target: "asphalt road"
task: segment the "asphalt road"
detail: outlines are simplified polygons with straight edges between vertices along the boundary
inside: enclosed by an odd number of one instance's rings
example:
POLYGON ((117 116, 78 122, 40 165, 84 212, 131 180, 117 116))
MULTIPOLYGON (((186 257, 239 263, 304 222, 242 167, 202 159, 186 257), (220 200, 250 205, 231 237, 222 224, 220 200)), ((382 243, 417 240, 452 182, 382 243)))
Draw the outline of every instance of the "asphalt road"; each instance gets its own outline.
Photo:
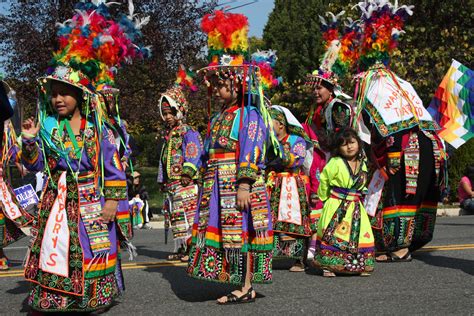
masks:
MULTIPOLYGON (((164 245, 164 231, 160 229, 137 231, 134 241, 140 256, 133 262, 124 261, 124 273, 127 290, 125 294, 106 315, 210 315, 264 315, 313 314, 364 315, 370 314, 401 315, 468 315, 474 313, 474 215, 461 217, 438 218, 434 240, 425 248, 414 254, 414 260, 409 263, 381 263, 376 265, 376 271, 369 277, 348 277, 324 278, 315 270, 311 269, 304 273, 291 273, 286 270, 291 266, 292 261, 274 261, 274 282, 270 285, 256 285, 258 295, 256 303, 230 306, 220 306, 215 303, 215 299, 232 291, 231 287, 192 279, 187 276, 183 265, 170 265, 164 260, 173 247, 171 242, 164 245)), ((22 279, 20 267, 26 251, 26 238, 6 248, 6 252, 15 265, 10 271, 0 273, 0 315, 15 315, 29 311, 24 303, 28 290, 28 284, 22 279)))

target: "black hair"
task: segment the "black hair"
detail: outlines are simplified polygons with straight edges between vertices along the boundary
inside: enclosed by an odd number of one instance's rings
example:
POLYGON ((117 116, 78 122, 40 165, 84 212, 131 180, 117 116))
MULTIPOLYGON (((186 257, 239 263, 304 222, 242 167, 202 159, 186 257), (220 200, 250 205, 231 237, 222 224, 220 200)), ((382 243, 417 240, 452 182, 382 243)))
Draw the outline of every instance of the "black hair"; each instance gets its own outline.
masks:
POLYGON ((474 186, 474 165, 470 165, 465 169, 464 174, 464 176, 468 177, 472 185, 474 186))
POLYGON ((319 84, 320 85, 322 86, 331 92, 332 96, 334 93, 334 85, 326 80, 321 80, 319 84))
POLYGON ((339 148, 348 141, 353 138, 357 141, 359 148, 357 155, 358 159, 363 157, 363 144, 361 139, 355 130, 349 127, 345 127, 340 130, 334 134, 331 144, 331 155, 334 157, 342 157, 340 153, 339 148))

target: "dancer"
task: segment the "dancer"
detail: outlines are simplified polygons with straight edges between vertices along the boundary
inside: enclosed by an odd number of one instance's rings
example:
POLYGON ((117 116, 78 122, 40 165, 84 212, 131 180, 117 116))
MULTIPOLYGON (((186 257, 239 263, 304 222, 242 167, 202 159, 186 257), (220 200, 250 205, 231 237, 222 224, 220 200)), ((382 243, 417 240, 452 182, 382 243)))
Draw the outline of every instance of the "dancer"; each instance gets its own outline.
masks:
MULTIPOLYGON (((12 188, 5 180, 7 178, 5 174, 11 160, 17 161, 19 153, 19 147, 17 143, 15 132, 9 119, 1 126, 6 125, 3 129, 1 152, 0 153, 1 160, 0 169, 0 259, 0 270, 9 270, 9 261, 4 252, 3 248, 25 236, 25 234, 21 231, 21 227, 25 227, 31 223, 33 219, 31 215, 26 212, 20 205, 12 188)), ((12 93, 7 93, 3 86, 3 81, 0 81, 0 100, 3 105, 10 107, 10 104, 14 104, 15 100, 9 100, 8 95, 12 96, 12 93)), ((6 84, 4 85, 11 91, 6 84)))
POLYGON ((267 164, 267 184, 269 191, 273 219, 274 239, 274 257, 286 257, 296 259, 296 263, 290 268, 290 272, 305 272, 304 262, 306 258, 307 242, 311 235, 310 220, 310 211, 308 198, 309 180, 302 170, 307 152, 313 144, 304 131, 302 126, 288 109, 276 105, 271 107, 269 111, 273 121, 274 130, 281 146, 282 159, 276 159, 267 164))
POLYGON ((46 170, 47 178, 34 228, 37 233, 32 242, 25 268, 25 278, 33 284, 27 301, 33 310, 41 311, 66 312, 72 311, 87 312, 107 309, 124 288, 119 257, 119 238, 128 235, 123 229, 131 224, 117 225, 117 212, 118 202, 127 198, 125 174, 117 151, 113 128, 107 121, 104 106, 96 90, 101 84, 114 85, 114 69, 134 57, 142 57, 146 52, 130 40, 129 32, 137 32, 128 27, 134 24, 123 15, 119 23, 110 19, 106 6, 100 4, 100 10, 92 3, 80 3, 76 7, 76 15, 60 29, 60 45, 47 76, 39 79, 39 123, 27 118, 22 127, 23 145, 22 158, 28 169, 35 171, 46 170), (120 51, 111 49, 111 40, 117 46, 123 47, 120 51))
POLYGON ((326 51, 322 59, 320 67, 307 76, 306 84, 314 94, 316 103, 311 106, 306 121, 303 125, 305 131, 314 144, 313 157, 309 175, 310 179, 310 188, 311 226, 313 233, 308 252, 308 259, 313 259, 316 245, 316 234, 319 219, 321 215, 322 203, 317 194, 320 180, 320 175, 330 155, 330 141, 335 131, 351 125, 354 114, 351 105, 346 101, 351 98, 344 93, 338 80, 350 70, 354 63, 353 57, 349 53, 354 41, 352 36, 354 29, 353 25, 346 27, 341 35, 338 30, 341 14, 337 14, 332 22, 326 23, 325 19, 321 16, 323 37, 326 51))
POLYGON ((185 123, 189 105, 183 90, 187 87, 196 91, 191 75, 187 73, 184 67, 180 66, 175 85, 163 93, 159 102, 159 108, 161 116, 166 125, 167 131, 166 142, 163 146, 159 162, 159 183, 163 183, 167 194, 171 224, 175 246, 174 253, 168 256, 168 260, 172 261, 179 260, 185 262, 189 261, 188 251, 192 230, 192 226, 198 205, 198 188, 197 181, 200 176, 201 161, 203 149, 202 139, 198 132, 185 123))
POLYGON ((397 43, 407 17, 413 13, 409 6, 396 7, 388 1, 381 2, 372 0, 358 5, 361 9, 362 32, 359 51, 358 68, 366 71, 357 75, 357 111, 360 122, 362 117, 371 130, 371 152, 369 156, 374 166, 374 176, 368 189, 375 188, 376 183, 383 184, 367 198, 369 204, 379 206, 374 218, 375 236, 377 251, 383 252, 376 260, 383 262, 406 262, 412 260, 411 253, 425 245, 432 239, 435 225, 438 200, 444 184, 445 174, 445 149, 436 131, 439 127, 425 108, 411 84, 398 77, 387 66, 390 62, 391 55, 397 43), (370 16, 363 12, 370 7, 370 16))
POLYGON ((204 74, 205 83, 221 104, 221 109, 211 120, 205 143, 205 168, 201 198, 193 229, 193 237, 187 274, 195 278, 239 285, 240 289, 218 299, 219 304, 247 303, 255 301, 256 295, 251 283, 268 283, 272 281, 272 255, 273 235, 270 208, 265 186, 263 170, 264 169, 266 141, 269 136, 276 149, 280 146, 271 131, 270 117, 263 103, 263 96, 255 69, 244 60, 248 45, 247 39, 248 25, 247 18, 242 15, 217 11, 213 14, 204 16, 201 27, 208 35, 209 52, 211 64, 200 72, 204 74))

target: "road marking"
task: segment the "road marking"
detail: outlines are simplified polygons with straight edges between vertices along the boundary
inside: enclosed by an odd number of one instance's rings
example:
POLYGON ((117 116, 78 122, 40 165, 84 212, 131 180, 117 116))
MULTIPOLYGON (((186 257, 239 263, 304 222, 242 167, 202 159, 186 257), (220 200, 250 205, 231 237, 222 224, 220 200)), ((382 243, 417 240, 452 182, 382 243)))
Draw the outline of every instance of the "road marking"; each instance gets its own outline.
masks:
POLYGON ((26 246, 20 246, 16 247, 6 247, 3 249, 9 250, 24 249, 28 249, 28 247, 26 246))
MULTIPOLYGON (((139 269, 146 268, 152 268, 172 266, 186 266, 187 263, 178 262, 158 261, 151 261, 149 262, 137 262, 123 263, 122 266, 123 270, 139 269)), ((474 244, 459 244, 455 245, 450 245, 428 246, 423 248, 417 251, 419 252, 425 252, 444 251, 465 250, 474 249, 474 244)), ((0 271, 0 278, 13 277, 19 277, 23 276, 23 269, 17 269, 19 268, 6 271, 0 271)))

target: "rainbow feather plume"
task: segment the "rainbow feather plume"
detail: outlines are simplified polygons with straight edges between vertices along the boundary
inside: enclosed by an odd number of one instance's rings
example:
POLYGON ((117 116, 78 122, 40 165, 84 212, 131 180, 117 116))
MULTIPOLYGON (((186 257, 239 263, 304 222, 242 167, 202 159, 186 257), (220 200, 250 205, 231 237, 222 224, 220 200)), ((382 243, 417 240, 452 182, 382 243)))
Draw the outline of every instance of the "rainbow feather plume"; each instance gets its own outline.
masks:
POLYGON ((183 89, 189 88, 192 92, 196 92, 198 89, 196 85, 194 84, 194 80, 195 74, 192 72, 187 70, 184 66, 185 65, 180 65, 177 75, 176 84, 180 86, 182 90, 183 89))
POLYGON ((263 90, 267 91, 273 87, 277 86, 282 82, 282 78, 278 76, 278 78, 274 76, 274 68, 277 60, 276 51, 271 50, 263 51, 258 50, 257 52, 252 54, 251 61, 252 65, 257 66, 259 70, 259 76, 261 84, 262 84, 263 90))
POLYGON ((413 14, 412 10, 414 6, 408 5, 398 6, 398 0, 393 5, 390 1, 371 0, 362 2, 353 7, 358 7, 361 12, 361 18, 363 30, 363 35, 361 40, 360 55, 360 67, 365 69, 377 63, 382 63, 387 66, 390 61, 390 57, 392 53, 398 45, 399 36, 404 33, 403 29, 405 21, 408 17, 413 14))
POLYGON ((238 66, 243 64, 248 53, 248 20, 246 16, 242 14, 235 14, 218 10, 210 14, 205 15, 202 20, 201 25, 202 30, 208 35, 208 55, 211 62, 210 66, 221 64, 233 66, 238 66))
POLYGON ((142 35, 140 29, 150 20, 146 18, 141 19, 132 11, 130 15, 130 0, 129 4, 129 15, 121 14, 118 21, 113 20, 108 10, 109 5, 115 4, 104 1, 96 0, 91 2, 79 2, 75 8, 75 16, 62 23, 58 23, 59 49, 53 56, 53 67, 61 65, 68 66, 85 74, 90 80, 84 79, 82 84, 99 90, 104 86, 114 86, 114 79, 117 69, 127 63, 131 63, 134 59, 148 57, 150 53, 150 47, 144 47, 138 42, 142 35))

